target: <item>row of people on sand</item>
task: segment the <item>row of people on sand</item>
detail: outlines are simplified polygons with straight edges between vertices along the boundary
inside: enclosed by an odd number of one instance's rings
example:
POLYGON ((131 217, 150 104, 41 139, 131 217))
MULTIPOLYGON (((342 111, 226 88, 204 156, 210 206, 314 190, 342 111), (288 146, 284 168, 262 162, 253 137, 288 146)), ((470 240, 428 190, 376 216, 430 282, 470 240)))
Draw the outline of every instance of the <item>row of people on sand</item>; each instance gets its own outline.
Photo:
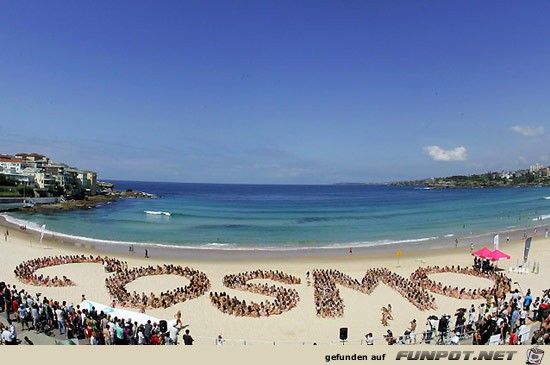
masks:
POLYGON ((467 267, 462 267, 461 266, 436 266, 420 267, 411 274, 410 280, 417 282, 421 286, 429 291, 454 298, 465 299, 477 299, 486 298, 490 296, 500 296, 504 293, 510 291, 511 280, 504 274, 495 272, 483 272, 467 267), (462 274, 485 278, 493 281, 494 285, 490 288, 467 289, 449 285, 444 285, 440 282, 436 282, 430 279, 428 275, 436 273, 453 273, 462 274))
POLYGON ((116 272, 127 268, 127 263, 123 261, 113 258, 88 255, 68 255, 64 256, 52 256, 33 259, 22 262, 13 270, 15 275, 22 283, 38 286, 53 286, 57 287, 70 286, 76 285, 71 279, 65 276, 59 277, 57 276, 51 277, 47 275, 37 275, 36 271, 44 268, 61 265, 79 263, 97 263, 103 265, 106 272, 116 272))
POLYGON ((185 267, 171 265, 142 267, 129 269, 126 262, 113 258, 87 255, 69 255, 67 256, 53 256, 28 260, 18 265, 14 271, 17 278, 24 283, 34 285, 63 287, 76 285, 71 279, 65 276, 61 277, 56 276, 52 277, 43 274, 37 275, 36 270, 53 266, 78 263, 97 263, 103 265, 106 272, 112 272, 116 273, 104 281, 115 305, 139 308, 143 311, 152 308, 166 308, 183 301, 197 297, 205 293, 210 287, 210 283, 204 273, 185 267), (190 280, 190 285, 163 292, 158 295, 152 293, 148 295, 144 293, 139 294, 135 292, 130 293, 126 290, 125 285, 136 279, 144 276, 159 275, 183 275, 190 280))
POLYGON ((318 317, 339 317, 343 316, 344 310, 344 303, 336 284, 344 286, 366 294, 371 294, 378 285, 380 281, 394 289, 415 306, 421 310, 428 310, 436 308, 435 303, 435 299, 432 295, 417 284, 385 268, 379 268, 375 269, 369 269, 361 281, 351 277, 336 270, 317 269, 312 272, 314 283, 314 300, 318 317))
POLYGON ((248 303, 235 297, 231 297, 224 292, 219 293, 215 292, 210 294, 211 303, 223 312, 229 314, 237 316, 256 317, 264 317, 281 314, 295 307, 300 299, 297 290, 274 285, 248 283, 248 281, 258 279, 267 279, 287 284, 300 284, 302 279, 277 271, 254 270, 234 275, 226 275, 223 280, 224 285, 229 288, 261 294, 274 297, 275 301, 267 301, 259 303, 252 302, 248 303))
MULTIPOLYGON (((173 328, 162 328, 161 323, 149 323, 142 326, 129 319, 113 318, 95 310, 88 311, 63 301, 58 301, 44 297, 40 294, 32 295, 27 291, 8 284, 2 290, 2 300, 6 305, 1 309, 6 312, 6 319, 20 322, 23 331, 34 330, 45 332, 59 331, 59 335, 71 338, 88 338, 91 344, 151 344, 170 343, 183 328, 180 311, 175 316, 177 325, 173 328)), ((476 307, 473 303, 469 309, 459 307, 453 315, 444 314, 441 318, 429 316, 424 334, 424 342, 434 342, 442 335, 448 339, 473 334, 473 344, 487 344, 491 336, 499 334, 501 343, 512 344, 525 344, 524 330, 530 321, 539 321, 540 325, 533 326, 532 344, 550 344, 550 288, 534 299, 530 289, 524 294, 517 289, 510 292, 491 296, 476 307)), ((406 340, 410 342, 416 341, 416 321, 415 319, 398 339, 388 332, 385 337, 388 344, 399 343, 406 340)), ((390 303, 384 310, 391 316, 392 308, 390 303)))
POLYGON ((105 279, 106 287, 114 302, 113 304, 128 307, 139 308, 143 311, 153 308, 167 308, 179 303, 201 296, 210 289, 210 282, 204 273, 188 267, 183 267, 179 265, 166 264, 156 266, 138 267, 130 269, 124 269, 119 271, 114 275, 105 279), (190 281, 189 285, 162 292, 158 295, 152 292, 150 294, 133 292, 131 293, 124 287, 129 283, 139 278, 153 275, 176 275, 186 277, 190 281))

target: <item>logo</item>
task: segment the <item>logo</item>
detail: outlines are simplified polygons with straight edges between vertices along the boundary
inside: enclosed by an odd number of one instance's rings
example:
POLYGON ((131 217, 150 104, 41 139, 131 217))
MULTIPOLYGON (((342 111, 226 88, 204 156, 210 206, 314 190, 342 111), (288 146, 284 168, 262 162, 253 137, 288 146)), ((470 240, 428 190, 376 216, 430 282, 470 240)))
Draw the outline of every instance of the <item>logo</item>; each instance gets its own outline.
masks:
POLYGON ((527 350, 527 359, 526 364, 541 364, 542 359, 544 355, 544 351, 536 346, 532 348, 527 350))

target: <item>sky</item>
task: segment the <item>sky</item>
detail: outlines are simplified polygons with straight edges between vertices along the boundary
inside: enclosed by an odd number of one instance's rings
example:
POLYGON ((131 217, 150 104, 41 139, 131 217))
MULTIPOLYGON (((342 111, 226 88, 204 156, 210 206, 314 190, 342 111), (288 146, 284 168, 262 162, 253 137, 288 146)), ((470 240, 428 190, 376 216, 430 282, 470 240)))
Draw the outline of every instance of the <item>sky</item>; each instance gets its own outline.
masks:
POLYGON ((381 182, 521 169, 536 163, 550 165, 550 2, 528 1, 282 1, 102 1, 21 1, 0 1, 0 153, 36 152, 76 167, 97 171, 99 179, 217 183, 295 184, 322 184, 338 182, 381 182))

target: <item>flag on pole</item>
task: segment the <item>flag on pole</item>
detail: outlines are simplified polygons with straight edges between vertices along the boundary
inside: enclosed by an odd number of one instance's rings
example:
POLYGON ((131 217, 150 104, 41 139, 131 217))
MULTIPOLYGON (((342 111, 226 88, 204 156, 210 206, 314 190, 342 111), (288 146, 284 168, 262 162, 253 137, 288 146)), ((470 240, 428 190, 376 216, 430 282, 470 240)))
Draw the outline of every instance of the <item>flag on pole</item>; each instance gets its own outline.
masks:
POLYGON ((524 256, 524 265, 527 261, 529 252, 531 243, 532 237, 530 237, 525 241, 524 256))
POLYGON ((498 234, 494 236, 494 250, 498 250, 499 248, 499 236, 498 234))
POLYGON ((41 226, 40 242, 41 245, 42 243, 42 242, 44 235, 46 226, 45 224, 41 226))

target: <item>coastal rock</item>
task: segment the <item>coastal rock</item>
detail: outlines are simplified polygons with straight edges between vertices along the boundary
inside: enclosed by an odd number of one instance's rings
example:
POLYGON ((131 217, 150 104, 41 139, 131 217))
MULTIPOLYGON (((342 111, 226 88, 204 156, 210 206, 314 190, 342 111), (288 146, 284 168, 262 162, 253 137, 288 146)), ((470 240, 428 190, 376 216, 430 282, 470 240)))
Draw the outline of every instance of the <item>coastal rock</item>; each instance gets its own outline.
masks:
POLYGON ((48 204, 38 204, 31 206, 18 208, 17 210, 27 212, 58 211, 77 210, 90 209, 95 208, 99 205, 118 200, 120 198, 135 198, 146 199, 155 198, 155 195, 142 192, 136 192, 131 190, 121 191, 114 190, 104 195, 98 195, 86 197, 81 200, 70 200, 48 204))

